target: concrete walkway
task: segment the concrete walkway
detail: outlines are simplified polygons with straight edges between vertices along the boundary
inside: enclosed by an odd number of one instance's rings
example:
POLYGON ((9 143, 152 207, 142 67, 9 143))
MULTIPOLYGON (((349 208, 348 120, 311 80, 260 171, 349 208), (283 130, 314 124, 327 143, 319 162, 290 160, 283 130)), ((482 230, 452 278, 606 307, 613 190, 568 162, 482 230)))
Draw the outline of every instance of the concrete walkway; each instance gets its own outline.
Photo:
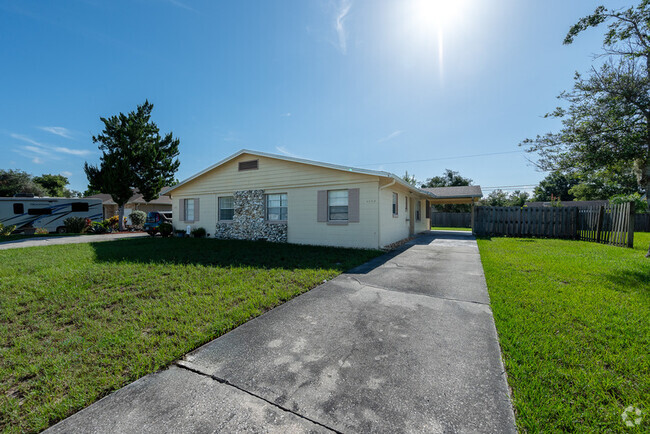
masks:
POLYGON ((29 247, 34 247, 67 244, 73 244, 97 242, 112 241, 120 239, 130 238, 145 237, 150 235, 141 232, 137 233, 126 233, 112 234, 68 236, 48 236, 31 238, 27 238, 3 242, 0 242, 0 250, 29 247))
POLYGON ((477 244, 471 234, 458 232, 427 233, 399 249, 338 277, 199 348, 168 369, 142 378, 51 428, 50 432, 432 432, 516 432, 513 414, 477 244))

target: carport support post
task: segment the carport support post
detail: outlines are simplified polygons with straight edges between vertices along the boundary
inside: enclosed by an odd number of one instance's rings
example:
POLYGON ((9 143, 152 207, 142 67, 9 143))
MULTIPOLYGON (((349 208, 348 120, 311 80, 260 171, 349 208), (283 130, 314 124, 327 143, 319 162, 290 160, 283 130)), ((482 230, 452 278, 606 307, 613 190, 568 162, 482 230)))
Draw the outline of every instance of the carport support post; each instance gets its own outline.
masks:
POLYGON ((472 232, 474 235, 475 231, 474 225, 475 223, 475 202, 473 199, 471 207, 471 226, 472 232))

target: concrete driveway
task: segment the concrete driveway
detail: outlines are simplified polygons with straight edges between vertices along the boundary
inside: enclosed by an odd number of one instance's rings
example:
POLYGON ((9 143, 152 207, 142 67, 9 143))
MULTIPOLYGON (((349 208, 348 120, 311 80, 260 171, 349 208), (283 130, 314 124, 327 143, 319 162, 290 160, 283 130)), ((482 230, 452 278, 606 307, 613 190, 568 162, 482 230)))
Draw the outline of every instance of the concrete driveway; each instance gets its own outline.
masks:
POLYGON ((246 324, 192 352, 169 369, 144 377, 51 428, 51 432, 456 432, 516 432, 503 365, 476 241, 469 233, 426 233, 397 251, 389 253, 336 278, 246 324))
POLYGON ((47 236, 21 239, 3 242, 0 241, 0 250, 29 247, 34 247, 67 244, 73 244, 97 242, 111 241, 128 238, 145 237, 149 235, 138 231, 138 233, 124 233, 114 234, 67 236, 47 236))

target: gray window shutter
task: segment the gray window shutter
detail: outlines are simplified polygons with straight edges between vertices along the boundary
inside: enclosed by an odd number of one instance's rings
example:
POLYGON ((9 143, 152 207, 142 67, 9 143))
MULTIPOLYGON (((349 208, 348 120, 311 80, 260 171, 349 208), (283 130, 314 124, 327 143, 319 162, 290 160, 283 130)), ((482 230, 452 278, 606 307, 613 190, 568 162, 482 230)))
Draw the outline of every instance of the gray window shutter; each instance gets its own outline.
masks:
POLYGON ((425 218, 430 218, 431 209, 429 201, 425 201, 425 218))
POLYGON ((327 190, 319 190, 317 196, 317 222, 328 222, 327 197, 327 190))
POLYGON ((348 189, 348 222, 360 222, 359 213, 360 205, 359 203, 360 189, 358 188, 348 189))
POLYGON ((198 199, 194 199, 194 220, 195 222, 199 221, 200 215, 200 210, 199 199, 197 198, 198 199))
POLYGON ((179 202, 179 221, 184 222, 185 220, 185 199, 180 199, 179 202))

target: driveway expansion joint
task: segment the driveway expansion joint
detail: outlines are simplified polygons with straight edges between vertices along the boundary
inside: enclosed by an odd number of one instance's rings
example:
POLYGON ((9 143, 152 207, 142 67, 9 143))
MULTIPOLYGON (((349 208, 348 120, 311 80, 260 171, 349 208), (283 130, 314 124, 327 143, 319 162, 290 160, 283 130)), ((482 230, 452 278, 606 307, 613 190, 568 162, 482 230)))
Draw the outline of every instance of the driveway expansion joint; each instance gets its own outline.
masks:
POLYGON ((322 423, 291 410, 261 396, 232 383, 225 379, 206 372, 199 366, 193 363, 184 360, 180 360, 173 363, 178 367, 199 375, 209 378, 220 383, 234 388, 255 398, 259 399, 280 410, 294 415, 298 417, 337 434, 344 434, 344 433, 322 423))
POLYGON ((426 297, 455 302, 464 303, 476 304, 486 306, 491 309, 490 303, 488 303, 470 300, 465 300, 453 298, 438 296, 439 295, 424 294, 383 287, 378 285, 366 283, 361 282, 359 279, 353 276, 345 276, 358 283, 361 287, 365 287, 387 291, 394 292, 398 292, 408 294, 420 295, 426 297))

